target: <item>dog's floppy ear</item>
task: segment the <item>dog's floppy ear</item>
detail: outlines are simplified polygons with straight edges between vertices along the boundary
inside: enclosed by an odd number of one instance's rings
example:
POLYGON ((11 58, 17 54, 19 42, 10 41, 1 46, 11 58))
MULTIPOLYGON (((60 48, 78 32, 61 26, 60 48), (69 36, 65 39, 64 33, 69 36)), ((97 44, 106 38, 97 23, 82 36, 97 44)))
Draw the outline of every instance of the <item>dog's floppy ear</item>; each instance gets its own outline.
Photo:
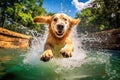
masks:
POLYGON ((37 16, 33 19, 33 23, 44 24, 49 24, 51 20, 51 16, 37 16))
POLYGON ((80 19, 75 19, 71 18, 70 21, 70 22, 72 26, 77 25, 80 21, 80 19))

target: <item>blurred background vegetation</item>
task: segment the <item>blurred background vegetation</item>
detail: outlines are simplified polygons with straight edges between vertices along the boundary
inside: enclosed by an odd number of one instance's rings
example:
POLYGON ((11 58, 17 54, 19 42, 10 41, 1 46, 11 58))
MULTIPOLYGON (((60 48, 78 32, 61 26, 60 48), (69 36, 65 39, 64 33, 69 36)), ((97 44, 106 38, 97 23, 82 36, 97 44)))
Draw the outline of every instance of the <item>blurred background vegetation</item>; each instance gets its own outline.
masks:
POLYGON ((81 18, 81 22, 78 27, 78 31, 81 32, 86 32, 84 31, 90 32, 94 32, 98 31, 107 30, 118 28, 120 28, 120 0, 96 0, 91 4, 94 5, 90 8, 85 9, 80 12, 82 13, 77 13, 76 16, 77 18, 81 18))
POLYGON ((42 8, 43 2, 43 0, 0 0, 0 14, 1 12, 0 17, 0 27, 2 27, 18 32, 23 33, 27 32, 25 31, 29 29, 32 30, 36 30, 40 33, 44 33, 44 29, 46 29, 42 26, 44 25, 33 24, 32 21, 33 17, 40 15, 42 15, 46 14, 46 12, 44 8, 42 8))
MULTIPOLYGON (((44 0, 0 0, 0 27, 4 27, 4 28, 12 30, 18 32, 26 34, 26 30, 36 30, 38 32, 43 34, 45 29, 43 26, 44 25, 33 24, 32 21, 33 17, 43 15, 52 15, 55 13, 48 13, 42 6, 44 2, 44 0)), ((93 7, 85 9, 80 12, 77 12, 76 14, 76 18, 80 18, 81 19, 81 23, 78 26, 78 32, 82 32, 84 33, 86 31, 90 32, 94 32, 99 31, 112 29, 116 28, 120 28, 120 1, 118 0, 96 0, 92 3, 93 5, 93 7)))

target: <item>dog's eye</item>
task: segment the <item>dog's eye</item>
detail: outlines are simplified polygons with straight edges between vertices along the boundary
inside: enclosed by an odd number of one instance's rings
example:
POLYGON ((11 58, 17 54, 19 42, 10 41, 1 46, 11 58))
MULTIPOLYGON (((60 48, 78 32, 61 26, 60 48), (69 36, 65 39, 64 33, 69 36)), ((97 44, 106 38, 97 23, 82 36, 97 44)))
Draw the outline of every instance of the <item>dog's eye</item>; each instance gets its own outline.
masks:
POLYGON ((58 19, 56 18, 54 18, 55 23, 58 19))
POLYGON ((65 18, 62 19, 65 21, 67 21, 67 19, 65 18))

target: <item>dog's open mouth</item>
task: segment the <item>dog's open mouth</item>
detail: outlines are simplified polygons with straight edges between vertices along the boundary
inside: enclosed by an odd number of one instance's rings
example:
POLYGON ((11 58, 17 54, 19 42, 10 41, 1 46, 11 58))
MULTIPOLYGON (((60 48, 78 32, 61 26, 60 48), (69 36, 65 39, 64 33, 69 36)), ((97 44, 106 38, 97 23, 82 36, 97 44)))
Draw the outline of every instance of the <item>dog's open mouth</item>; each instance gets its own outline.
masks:
POLYGON ((63 35, 63 31, 58 31, 56 33, 58 36, 62 36, 63 35))

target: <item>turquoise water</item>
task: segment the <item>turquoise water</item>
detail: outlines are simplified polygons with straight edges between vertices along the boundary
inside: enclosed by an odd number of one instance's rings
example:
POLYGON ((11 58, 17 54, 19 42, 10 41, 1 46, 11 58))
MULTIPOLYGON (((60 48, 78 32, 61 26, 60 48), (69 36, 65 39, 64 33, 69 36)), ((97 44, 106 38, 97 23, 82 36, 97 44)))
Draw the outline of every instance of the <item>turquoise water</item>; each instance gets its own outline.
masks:
POLYGON ((33 53, 36 55, 31 55, 29 51, 24 51, 12 49, 0 49, 0 80, 120 80, 120 51, 111 50, 93 51, 86 51, 86 57, 80 60, 80 59, 76 57, 68 59, 53 59, 48 62, 43 62, 39 60, 39 54, 33 53))

